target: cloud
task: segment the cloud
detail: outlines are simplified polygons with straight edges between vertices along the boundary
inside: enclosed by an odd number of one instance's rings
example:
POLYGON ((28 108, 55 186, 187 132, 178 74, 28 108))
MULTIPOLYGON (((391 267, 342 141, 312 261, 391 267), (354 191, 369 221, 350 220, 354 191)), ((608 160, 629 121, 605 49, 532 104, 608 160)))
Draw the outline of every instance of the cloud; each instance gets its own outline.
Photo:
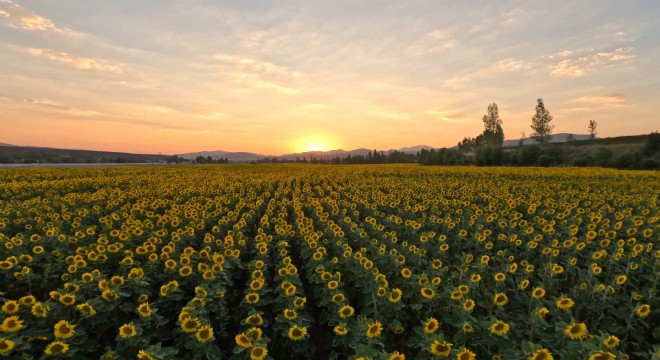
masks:
POLYGON ((253 58, 246 58, 237 56, 221 54, 217 54, 213 57, 219 61, 222 66, 227 67, 233 72, 233 78, 236 82, 249 87, 274 90, 280 93, 288 95, 295 95, 303 92, 294 86, 302 74, 294 71, 286 67, 277 65, 267 61, 258 60, 253 58))
POLYGON ((53 30, 57 31, 58 29, 51 20, 42 17, 38 15, 31 15, 29 16, 22 16, 20 19, 21 28, 29 30, 53 30))
POLYGON ((420 56, 451 49, 457 46, 456 40, 451 37, 450 33, 446 30, 437 29, 427 33, 415 43, 409 46, 405 49, 405 53, 415 56, 420 56))
POLYGON ((459 122, 463 120, 470 119, 469 115, 464 114, 454 110, 431 110, 424 113, 427 115, 429 115, 438 120, 445 122, 459 122))
MULTIPOLYGON (((581 57, 574 59, 569 59, 563 60, 556 64, 551 66, 550 70, 550 74, 556 77, 568 76, 573 77, 580 77, 584 76, 589 72, 594 72, 597 68, 605 66, 612 66, 618 63, 623 63, 628 61, 632 61, 636 56, 632 54, 633 48, 631 47, 624 48, 618 48, 610 52, 600 52, 581 57)), ((568 51, 565 51, 559 54, 565 54, 569 57, 568 51)))
POLYGON ((607 94, 605 95, 601 95, 583 96, 569 101, 570 103, 591 105, 595 105, 607 107, 621 107, 628 106, 628 101, 623 95, 619 94, 607 94))
POLYGON ((34 31, 39 31, 56 33, 68 36, 81 37, 84 35, 70 29, 58 26, 51 20, 29 11, 19 5, 7 0, 2 0, 0 3, 0 7, 5 7, 0 9, 0 16, 10 18, 9 22, 11 27, 23 30, 34 31))
POLYGON ((563 60, 557 64, 551 69, 550 74, 558 77, 563 76, 567 76, 580 77, 585 75, 585 70, 586 68, 581 62, 572 60, 563 60))
POLYGON ((121 73, 122 71, 121 66, 105 60, 77 56, 69 54, 65 52, 59 52, 49 49, 31 48, 27 51, 33 55, 46 57, 51 60, 67 63, 79 69, 93 70, 102 72, 117 73, 121 73))
POLYGON ((527 70, 531 69, 534 66, 530 63, 522 60, 512 58, 508 58, 497 62, 492 67, 498 70, 503 71, 510 72, 514 71, 527 70))

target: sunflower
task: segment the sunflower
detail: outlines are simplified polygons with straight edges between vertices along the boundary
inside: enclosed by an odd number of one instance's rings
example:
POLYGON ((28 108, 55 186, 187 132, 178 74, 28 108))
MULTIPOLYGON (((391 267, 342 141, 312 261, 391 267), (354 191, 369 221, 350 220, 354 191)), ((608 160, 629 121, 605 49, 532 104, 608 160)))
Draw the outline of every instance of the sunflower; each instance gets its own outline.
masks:
POLYGON ((343 305, 338 311, 340 317, 342 318, 346 318, 352 316, 354 313, 354 309, 352 306, 348 305, 343 305))
POLYGON ((332 300, 335 304, 339 304, 343 302, 345 299, 345 298, 344 294, 340 293, 333 295, 332 300))
POLYGON ((289 330, 288 332, 288 336, 291 340, 298 341, 303 339, 307 333, 307 328, 305 327, 298 327, 298 326, 294 324, 289 330))
POLYGON ((327 284, 328 289, 333 290, 337 288, 339 284, 337 281, 333 280, 331 282, 330 280, 327 284))
POLYGON ((260 314, 255 314, 247 317, 245 321, 246 323, 251 325, 258 326, 263 324, 263 320, 260 314))
POLYGON ((423 287, 420 291, 423 297, 428 298, 426 299, 431 299, 435 297, 435 291, 432 289, 427 287, 423 287))
POLYGON ((611 335, 609 336, 603 340, 603 344, 606 348, 611 349, 612 349, 618 346, 620 342, 620 340, 617 336, 611 335))
POLYGON ((503 293, 496 293, 493 298, 493 302, 498 306, 504 306, 508 301, 508 297, 503 293))
POLYGON ((378 320, 374 322, 367 325, 366 336, 369 338, 374 338, 380 335, 383 329, 382 325, 378 320))
POLYGON ((15 342, 7 339, 1 338, 0 339, 0 354, 8 353, 8 352, 12 351, 15 345, 15 342))
POLYGON ((83 314, 88 316, 92 316, 96 314, 96 310, 90 305, 86 302, 76 306, 79 311, 83 314))
POLYGON ((463 324, 462 327, 463 332, 468 333, 472 333, 473 331, 474 330, 472 325, 466 322, 466 323, 463 324))
POLYGON ((624 284, 627 280, 627 276, 625 275, 619 275, 621 276, 617 276, 615 282, 616 280, 616 284, 620 285, 624 284))
POLYGON ((196 333, 196 338, 198 342, 203 343, 210 341, 213 337, 214 333, 212 326, 206 325, 199 328, 196 333))
POLYGON ((463 304, 463 308, 464 310, 469 312, 473 310, 476 304, 474 300, 470 299, 467 299, 463 304))
POLYGON ((266 348, 264 347, 259 346, 255 346, 251 351, 250 355, 250 359, 253 360, 263 360, 266 356, 268 352, 266 348))
POLYGON ((400 301, 402 296, 402 292, 400 289, 396 288, 394 289, 392 289, 389 297, 389 301, 392 303, 396 303, 400 301))
POLYGON ((69 349, 69 345, 63 342, 59 341, 54 341, 48 345, 44 351, 46 355, 56 355, 65 354, 69 349))
POLYGON ((524 279, 519 285, 519 289, 522 290, 524 290, 529 286, 530 282, 528 279, 524 279))
POLYGON ((38 317, 45 318, 50 310, 50 307, 40 302, 38 302, 31 306, 31 312, 33 316, 38 317))
POLYGON ((462 299, 463 295, 460 291, 456 290, 454 290, 451 294, 451 299, 454 300, 458 300, 462 299))
POLYGON ((424 330, 426 334, 433 334, 439 328, 439 324, 437 319, 436 319, 432 317, 427 319, 424 326, 424 330))
POLYGON ((76 299, 75 295, 66 293, 68 294, 63 294, 58 298, 59 302, 66 306, 70 306, 74 304, 76 299))
POLYGON ((589 355, 588 360, 615 360, 616 356, 612 353, 610 352, 598 351, 589 355))
POLYGON ((536 351, 529 357, 529 360, 552 360, 554 359, 550 351, 546 349, 543 348, 536 351))
POLYGON ((388 358, 388 360, 405 360, 405 355, 401 353, 397 352, 399 351, 394 351, 388 358))
POLYGON ((196 332, 197 329, 200 325, 200 321, 196 318, 186 317, 181 321, 180 326, 183 332, 189 333, 196 332))
POLYGON ((439 340, 435 340, 430 346, 430 350, 433 355, 440 357, 448 357, 450 354, 452 346, 452 344, 445 341, 441 343, 439 340))
POLYGON ((507 334, 510 328, 510 326, 506 323, 499 320, 492 324, 491 325, 490 330, 493 334, 501 336, 507 334))
POLYGON ((640 317, 647 317, 650 313, 650 305, 646 304, 642 304, 642 305, 637 306, 636 310, 636 314, 640 317))
POLYGON ((186 277, 191 275, 193 271, 192 267, 185 265, 187 266, 182 266, 179 270, 179 275, 183 277, 186 277))
POLYGON ((471 276, 470 279, 471 282, 476 283, 481 281, 481 276, 479 274, 475 274, 471 276))
POLYGON ((131 324, 123 324, 119 329, 119 335, 122 339, 126 339, 135 336, 137 333, 135 326, 131 324))
POLYGON ((405 278, 407 279, 411 277, 412 273, 410 269, 406 268, 403 268, 401 271, 401 275, 405 278))
POLYGON ((476 356, 476 354, 466 348, 463 348, 461 351, 456 354, 456 359, 459 360, 474 360, 476 356))
POLYGON ((18 312, 19 310, 19 302, 18 302, 14 300, 9 300, 4 303, 2 307, 2 311, 8 314, 14 314, 18 312))
POLYGON ((497 282, 501 282, 505 280, 506 279, 506 275, 505 274, 500 272, 494 275, 494 280, 497 282))
POLYGON ((255 293, 248 293, 245 297, 246 302, 250 304, 254 304, 258 302, 259 300, 259 294, 255 293))
POLYGON ((306 298, 304 297, 296 297, 293 304, 294 304, 294 307, 298 308, 302 308, 306 302, 306 298))
POLYGON ((541 319, 543 319, 549 312, 549 310, 545 307, 543 307, 537 310, 537 316, 541 319))
POLYGON ((261 328, 257 327, 252 327, 246 331, 246 335, 252 340, 257 341, 259 341, 262 337, 263 332, 262 332, 261 328))
POLYGON ((65 320, 60 320, 54 327, 54 334, 56 338, 67 339, 71 337, 75 334, 75 326, 65 320))
POLYGON ((556 301, 556 304, 557 308, 562 309, 569 309, 574 306, 574 301, 571 299, 566 297, 562 297, 556 301))
POLYGON ((565 333, 570 339, 577 340, 582 340, 587 337, 587 328, 586 324, 582 323, 570 323, 565 329, 565 333))
POLYGON ((148 318, 149 317, 153 314, 153 311, 148 302, 144 302, 139 305, 138 306, 137 311, 140 317, 148 318))
POLYGON ((540 299, 544 297, 546 292, 542 287, 537 287, 533 289, 532 293, 532 297, 535 299, 540 299))
POLYGON ((265 283, 263 279, 255 279, 250 282, 250 289, 253 291, 257 291, 261 289, 265 283))
POLYGON ((349 332, 348 331, 345 326, 340 325, 336 325, 333 330, 334 333, 341 336, 345 335, 349 332))
POLYGON ((252 344, 250 340, 246 335, 245 333, 240 333, 235 336, 235 341, 237 345, 244 348, 248 348, 252 347, 252 344))

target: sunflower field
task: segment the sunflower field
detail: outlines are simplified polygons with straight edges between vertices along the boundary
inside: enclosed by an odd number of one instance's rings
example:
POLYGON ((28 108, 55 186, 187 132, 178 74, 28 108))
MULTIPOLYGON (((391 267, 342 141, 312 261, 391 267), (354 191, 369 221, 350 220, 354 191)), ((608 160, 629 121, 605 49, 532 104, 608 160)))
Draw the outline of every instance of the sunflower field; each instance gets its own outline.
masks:
POLYGON ((0 174, 0 356, 12 359, 400 359, 660 359, 660 302, 658 296, 660 274, 659 213, 660 173, 616 171, 611 169, 426 167, 414 165, 360 166, 284 165, 163 166, 159 167, 3 169, 0 174))

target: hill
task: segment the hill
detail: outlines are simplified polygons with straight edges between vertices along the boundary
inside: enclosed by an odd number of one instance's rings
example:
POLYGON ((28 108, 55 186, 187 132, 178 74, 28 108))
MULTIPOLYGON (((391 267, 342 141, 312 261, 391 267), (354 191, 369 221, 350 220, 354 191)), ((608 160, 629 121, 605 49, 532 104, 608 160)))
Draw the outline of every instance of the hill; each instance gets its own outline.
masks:
MULTIPOLYGON (((588 140, 591 136, 587 134, 575 134, 563 133, 554 134, 550 135, 549 143, 564 143, 569 141, 569 135, 573 137, 573 140, 578 141, 588 140)), ((503 141, 503 146, 506 147, 518 146, 520 143, 520 139, 512 139, 503 141)), ((529 137, 524 140, 523 145, 530 145, 536 143, 534 139, 529 137)))
POLYGON ((61 163, 65 164, 84 163, 158 163, 179 162, 183 160, 175 156, 148 154, 137 154, 118 152, 95 151, 87 150, 63 149, 41 147, 37 147, 5 145, 0 145, 0 163, 26 164, 35 163, 61 163))

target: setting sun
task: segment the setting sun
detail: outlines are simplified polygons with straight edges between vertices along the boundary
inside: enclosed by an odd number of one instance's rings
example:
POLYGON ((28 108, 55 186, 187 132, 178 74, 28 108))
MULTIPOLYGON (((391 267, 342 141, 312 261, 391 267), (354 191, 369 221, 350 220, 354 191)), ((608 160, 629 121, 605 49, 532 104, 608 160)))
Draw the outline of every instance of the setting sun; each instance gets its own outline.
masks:
POLYGON ((292 151, 297 152, 326 151, 332 150, 338 148, 336 142, 329 136, 325 134, 321 133, 313 133, 311 134, 302 134, 297 140, 292 143, 292 151))

